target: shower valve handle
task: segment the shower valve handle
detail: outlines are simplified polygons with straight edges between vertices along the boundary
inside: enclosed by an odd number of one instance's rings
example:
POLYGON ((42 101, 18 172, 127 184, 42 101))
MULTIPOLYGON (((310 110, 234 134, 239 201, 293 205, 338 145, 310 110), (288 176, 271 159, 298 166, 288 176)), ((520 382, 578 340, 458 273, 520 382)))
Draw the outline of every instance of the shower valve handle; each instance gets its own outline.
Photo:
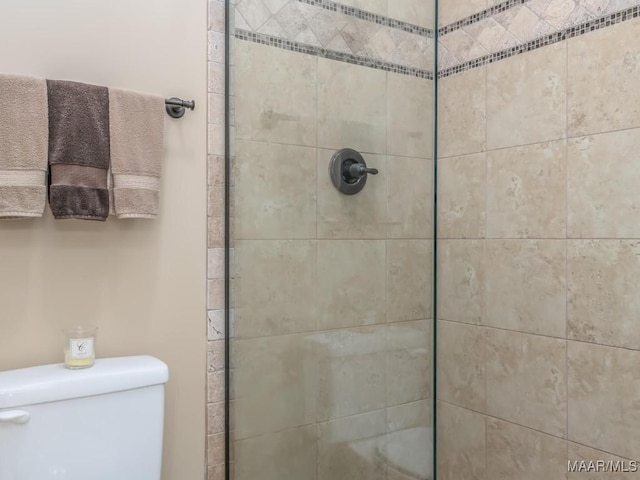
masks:
POLYGON ((379 173, 378 169, 373 168, 369 168, 359 163, 354 163, 349 166, 348 172, 350 177, 354 178, 358 178, 363 176, 367 174, 377 175, 379 173))

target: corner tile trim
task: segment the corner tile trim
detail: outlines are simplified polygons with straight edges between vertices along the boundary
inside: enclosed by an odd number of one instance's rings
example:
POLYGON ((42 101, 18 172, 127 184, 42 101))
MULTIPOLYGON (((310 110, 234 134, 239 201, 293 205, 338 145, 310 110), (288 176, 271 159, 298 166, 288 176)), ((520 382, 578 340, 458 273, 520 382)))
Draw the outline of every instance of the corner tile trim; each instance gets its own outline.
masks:
POLYGON ((544 36, 538 39, 532 40, 523 44, 483 56, 442 70, 438 72, 438 78, 447 77, 468 70, 505 59, 520 54, 572 38, 576 37, 620 23, 640 17, 640 6, 635 6, 625 10, 610 14, 570 28, 544 36))
POLYGON ((305 44, 264 34, 252 32, 236 28, 235 33, 235 38, 238 39, 266 45, 282 49, 329 59, 376 69, 421 78, 433 80, 434 76, 433 72, 397 64, 376 60, 361 56, 336 51, 305 44))
POLYGON ((496 14, 506 11, 516 6, 521 5, 529 1, 530 0, 508 0, 504 2, 464 18, 453 23, 445 26, 438 29, 438 35, 441 36, 464 27, 480 21, 484 19, 489 18, 496 14))
POLYGON ((410 33, 423 36, 429 38, 434 38, 434 30, 412 24, 388 17, 383 16, 353 7, 327 0, 297 0, 300 2, 337 12, 350 16, 391 28, 401 30, 410 33))

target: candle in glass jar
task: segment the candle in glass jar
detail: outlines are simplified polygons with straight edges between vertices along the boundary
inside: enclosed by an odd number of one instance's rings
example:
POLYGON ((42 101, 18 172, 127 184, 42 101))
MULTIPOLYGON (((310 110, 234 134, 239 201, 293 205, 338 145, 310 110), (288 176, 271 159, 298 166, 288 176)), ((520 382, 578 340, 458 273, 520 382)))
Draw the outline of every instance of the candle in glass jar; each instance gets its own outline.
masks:
POLYGON ((95 361, 95 339, 97 328, 91 327, 82 327, 77 327, 65 330, 66 335, 65 356, 65 367, 72 369, 79 369, 91 367, 95 361))

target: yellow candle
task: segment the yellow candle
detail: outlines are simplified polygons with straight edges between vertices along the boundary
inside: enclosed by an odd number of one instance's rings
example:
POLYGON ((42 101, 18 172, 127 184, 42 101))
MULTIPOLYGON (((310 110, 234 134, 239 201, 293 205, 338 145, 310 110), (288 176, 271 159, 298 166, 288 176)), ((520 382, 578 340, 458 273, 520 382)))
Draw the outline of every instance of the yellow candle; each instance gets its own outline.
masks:
POLYGON ((95 338, 96 328, 89 328, 77 327, 72 329, 66 330, 67 342, 64 349, 65 359, 65 366, 70 369, 78 369, 92 367, 95 361, 95 338))

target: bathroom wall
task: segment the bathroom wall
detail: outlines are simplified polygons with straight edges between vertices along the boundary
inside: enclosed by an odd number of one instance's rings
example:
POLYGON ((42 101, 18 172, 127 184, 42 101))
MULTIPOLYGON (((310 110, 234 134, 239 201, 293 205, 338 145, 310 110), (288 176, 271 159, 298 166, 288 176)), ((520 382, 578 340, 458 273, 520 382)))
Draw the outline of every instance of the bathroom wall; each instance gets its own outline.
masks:
MULTIPOLYGON (((568 460, 638 460, 640 417, 635 401, 640 390, 637 283, 640 273, 637 218, 640 97, 633 88, 640 79, 640 20, 634 2, 514 1, 496 5, 479 2, 440 1, 441 62, 439 86, 438 257, 438 479, 579 479, 588 474, 567 472, 568 460)), ((636 478, 631 474, 592 473, 593 478, 636 478)))
MULTIPOLYGON (((326 1, 241 1, 235 7, 232 58, 233 143, 232 202, 233 289, 232 396, 233 479, 386 479, 387 469, 368 452, 373 444, 394 431, 431 424, 431 334, 432 178, 433 56, 432 5, 420 0, 403 2, 372 0, 342 4, 326 1), (380 169, 380 175, 369 177, 365 190, 351 198, 340 194, 329 181, 328 165, 333 152, 346 146, 361 151, 370 166, 380 169)), ((430 438, 413 444, 428 453, 430 438)), ((219 391, 221 377, 209 385, 210 391, 219 391)), ((210 471, 210 478, 218 480, 223 471, 210 471)))
POLYGON ((61 329, 65 325, 96 322, 100 328, 96 350, 99 357, 142 354, 154 355, 168 363, 171 377, 167 387, 163 480, 203 479, 204 473, 206 342, 205 338, 206 144, 206 2, 199 0, 112 1, 70 0, 64 2, 5 0, 0 18, 0 43, 4 46, 0 62, 0 71, 129 88, 196 100, 196 109, 177 121, 167 117, 160 217, 155 221, 110 219, 105 223, 69 220, 55 222, 48 210, 42 219, 0 222, 0 304, 0 371, 63 361, 61 329))

